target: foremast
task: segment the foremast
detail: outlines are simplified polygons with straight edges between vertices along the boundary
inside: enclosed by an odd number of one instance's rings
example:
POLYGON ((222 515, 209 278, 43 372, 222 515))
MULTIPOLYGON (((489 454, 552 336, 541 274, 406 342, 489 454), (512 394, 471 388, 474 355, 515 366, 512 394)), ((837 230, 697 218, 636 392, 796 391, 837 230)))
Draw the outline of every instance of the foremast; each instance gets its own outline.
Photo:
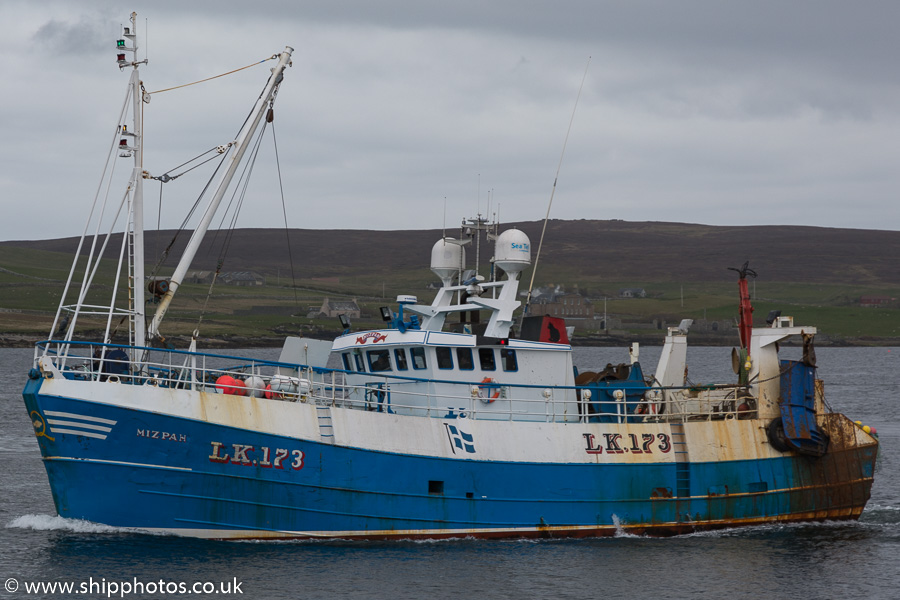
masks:
POLYGON ((251 113, 241 129, 235 141, 231 143, 231 155, 226 159, 227 167, 221 175, 200 222, 194 231, 178 264, 169 282, 169 289, 163 297, 149 326, 148 335, 151 340, 159 337, 159 328, 175 293, 182 282, 196 254, 248 146, 251 138, 256 130, 267 108, 274 100, 283 77, 284 69, 290 65, 293 48, 286 46, 284 51, 278 56, 279 60, 251 113))
POLYGON ((124 58, 123 52, 133 52, 132 71, 129 85, 133 108, 133 130, 129 132, 124 126, 121 149, 126 157, 131 153, 134 163, 130 184, 133 190, 131 201, 131 223, 126 225, 126 234, 130 236, 129 251, 129 312, 131 316, 131 342, 137 347, 144 347, 146 342, 145 266, 143 213, 143 179, 142 108, 143 96, 139 68, 139 64, 146 64, 148 60, 139 61, 137 56, 136 13, 132 12, 130 16, 131 27, 124 28, 123 37, 131 41, 132 48, 125 46, 124 40, 120 40, 117 45, 119 50, 118 61, 121 70, 129 64, 124 58), (128 145, 128 137, 132 138, 133 143, 128 145))

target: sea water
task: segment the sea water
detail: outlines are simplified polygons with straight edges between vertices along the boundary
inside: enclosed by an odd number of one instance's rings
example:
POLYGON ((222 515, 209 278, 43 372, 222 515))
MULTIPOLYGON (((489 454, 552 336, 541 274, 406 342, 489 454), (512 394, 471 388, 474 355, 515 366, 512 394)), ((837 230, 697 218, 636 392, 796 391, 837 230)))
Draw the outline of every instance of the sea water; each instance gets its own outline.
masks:
MULTIPOLYGON (((900 395, 900 348, 818 348, 819 377, 824 377, 827 401, 832 408, 878 429, 882 444, 871 500, 858 522, 763 526, 662 538, 649 538, 625 534, 612 538, 573 540, 473 540, 373 542, 218 542, 148 534, 60 518, 56 514, 36 440, 21 395, 33 351, 0 348, 0 597, 21 598, 264 598, 268 599, 347 598, 461 598, 694 599, 793 598, 816 599, 847 598, 890 599, 900 598, 900 452, 900 418, 896 409, 900 395), (50 590, 28 593, 26 585, 73 584, 72 593, 50 590)), ((730 348, 689 348, 689 379, 696 384, 731 380, 730 348)), ((608 363, 627 362, 627 350, 608 348, 578 348, 575 361, 580 370, 600 370, 608 363)), ((644 347, 640 358, 648 373, 655 367, 660 348, 644 347)), ((249 351, 261 358, 277 358, 277 349, 249 351)))

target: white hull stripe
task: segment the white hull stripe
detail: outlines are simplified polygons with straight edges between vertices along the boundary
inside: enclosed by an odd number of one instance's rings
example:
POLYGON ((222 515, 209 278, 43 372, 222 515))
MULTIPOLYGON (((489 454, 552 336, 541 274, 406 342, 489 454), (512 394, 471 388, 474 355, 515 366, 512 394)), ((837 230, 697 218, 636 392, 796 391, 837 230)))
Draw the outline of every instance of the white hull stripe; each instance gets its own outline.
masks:
POLYGON ((71 421, 66 421, 54 419, 48 419, 47 423, 52 426, 68 427, 100 431, 108 433, 112 430, 112 428, 99 425, 95 425, 86 423, 82 423, 71 421))
POLYGON ((104 440, 107 438, 107 435, 98 433, 80 430, 68 429, 61 428, 57 427, 50 427, 51 433, 60 434, 72 434, 80 436, 89 437, 104 440))
POLYGON ((108 419, 65 412, 45 410, 44 415, 51 417, 58 417, 99 423, 103 423, 112 426, 114 426, 118 421, 108 419))
POLYGON ((149 464, 120 461, 97 459, 80 458, 59 456, 47 456, 42 460, 73 461, 99 463, 126 466, 144 467, 180 471, 192 471, 192 468, 149 464))

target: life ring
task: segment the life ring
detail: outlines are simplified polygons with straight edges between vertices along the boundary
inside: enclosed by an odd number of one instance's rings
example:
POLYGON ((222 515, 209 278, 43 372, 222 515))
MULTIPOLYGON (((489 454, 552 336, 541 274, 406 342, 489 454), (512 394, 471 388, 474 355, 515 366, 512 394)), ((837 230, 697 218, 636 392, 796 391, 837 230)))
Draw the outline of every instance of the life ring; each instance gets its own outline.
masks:
POLYGON ((661 400, 661 392, 657 389, 653 390, 649 390, 643 394, 641 403, 635 408, 635 414, 647 417, 662 414, 665 410, 665 406, 661 400))
POLYGON ((500 395, 500 388, 498 383, 489 377, 485 377, 478 387, 478 395, 481 400, 486 403, 493 403, 500 395))

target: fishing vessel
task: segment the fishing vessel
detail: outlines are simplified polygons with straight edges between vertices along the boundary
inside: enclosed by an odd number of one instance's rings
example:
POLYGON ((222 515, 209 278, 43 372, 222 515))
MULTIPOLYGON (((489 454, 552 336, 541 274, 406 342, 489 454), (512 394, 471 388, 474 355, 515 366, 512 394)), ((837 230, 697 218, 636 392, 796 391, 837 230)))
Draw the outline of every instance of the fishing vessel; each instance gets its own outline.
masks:
POLYGON ((270 111, 291 59, 291 47, 272 57, 277 62, 240 133, 220 151, 224 159, 201 221, 171 277, 146 276, 142 231, 142 148, 141 103, 149 100, 141 84, 133 17, 119 45, 118 65, 132 72, 112 152, 134 160, 121 210, 125 217, 115 281, 126 291, 100 305, 87 294, 110 236, 84 236, 60 305, 49 338, 38 343, 23 394, 45 465, 56 509, 61 516, 147 531, 215 539, 322 538, 574 537, 628 534, 666 535, 745 525, 858 518, 871 494, 878 443, 874 436, 825 404, 824 385, 815 368, 814 330, 777 313, 755 328, 747 286, 748 266, 738 269, 740 348, 733 353, 734 380, 696 387, 685 380, 689 320, 668 330, 656 370, 645 369, 635 344, 621 364, 578 372, 564 319, 527 315, 519 286, 531 263, 531 241, 518 229, 501 231, 482 217, 464 221, 458 238, 441 237, 431 249, 431 268, 443 283, 430 303, 405 295, 382 310, 383 328, 356 332, 344 318, 344 333, 331 342, 289 336, 276 362, 200 351, 197 331, 188 349, 176 349, 164 342, 164 318, 258 125, 270 111), (494 245, 485 275, 467 265, 466 250, 484 239, 494 245), (89 318, 105 321, 102 337, 79 339, 79 324, 89 318), (780 359, 778 347, 793 338, 804 348, 800 360, 780 359), (114 343, 118 323, 127 323, 127 341, 114 343))

